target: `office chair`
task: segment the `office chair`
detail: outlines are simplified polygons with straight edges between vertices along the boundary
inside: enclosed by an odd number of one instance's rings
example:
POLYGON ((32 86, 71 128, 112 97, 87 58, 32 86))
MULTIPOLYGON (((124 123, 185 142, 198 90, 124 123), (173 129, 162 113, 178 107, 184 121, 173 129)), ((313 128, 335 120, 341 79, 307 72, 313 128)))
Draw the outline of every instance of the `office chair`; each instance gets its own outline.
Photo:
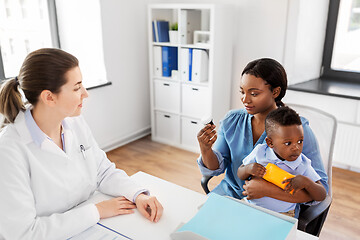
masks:
MULTIPOLYGON (((286 105, 298 112, 299 115, 309 120, 309 124, 317 139, 325 171, 327 172, 329 189, 328 194, 324 200, 318 204, 310 206, 303 204, 300 205, 300 211, 298 221, 298 229, 313 235, 319 236, 321 230, 332 202, 332 160, 337 124, 336 118, 330 114, 316 108, 294 104, 288 104, 286 105)), ((202 176, 201 183, 202 187, 206 194, 210 192, 208 188, 208 183, 212 176, 202 176)))

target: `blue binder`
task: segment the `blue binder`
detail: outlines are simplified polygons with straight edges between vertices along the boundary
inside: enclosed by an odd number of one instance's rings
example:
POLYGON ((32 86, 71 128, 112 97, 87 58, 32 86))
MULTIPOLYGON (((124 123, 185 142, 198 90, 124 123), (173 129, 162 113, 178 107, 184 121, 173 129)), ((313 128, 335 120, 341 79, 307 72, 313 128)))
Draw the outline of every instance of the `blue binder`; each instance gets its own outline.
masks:
POLYGON ((189 81, 192 81, 192 77, 191 79, 192 73, 192 62, 193 56, 192 58, 193 53, 193 49, 191 48, 189 48, 189 81))
POLYGON ((178 64, 177 47, 171 47, 163 46, 162 49, 162 64, 163 74, 161 74, 165 77, 171 77, 171 71, 173 70, 177 70, 178 68, 178 64))
POLYGON ((167 21, 156 21, 158 34, 158 42, 169 42, 169 22, 167 21))

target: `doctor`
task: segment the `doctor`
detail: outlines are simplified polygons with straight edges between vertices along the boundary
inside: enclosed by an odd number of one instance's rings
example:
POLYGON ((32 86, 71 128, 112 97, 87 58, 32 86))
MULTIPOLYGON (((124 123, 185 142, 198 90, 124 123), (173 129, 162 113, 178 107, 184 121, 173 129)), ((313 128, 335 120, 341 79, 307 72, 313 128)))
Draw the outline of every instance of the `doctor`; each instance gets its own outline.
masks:
POLYGON ((80 115, 84 98, 89 96, 82 84, 82 76, 75 57, 59 49, 40 49, 29 54, 24 61, 18 77, 5 81, 2 85, 0 91, 0 111, 5 118, 0 135, 0 189, 1 193, 0 202, 0 239, 67 239, 81 232, 95 224, 101 219, 123 214, 132 213, 134 208, 138 208, 139 212, 152 222, 156 222, 160 219, 163 210, 162 206, 155 197, 150 196, 147 190, 139 186, 130 179, 124 171, 115 168, 115 165, 108 160, 105 153, 99 148, 88 126, 80 115), (88 199, 96 190, 116 197, 115 198, 95 204, 77 206, 88 199), (31 105, 25 108, 19 89, 24 92, 25 97, 31 105))

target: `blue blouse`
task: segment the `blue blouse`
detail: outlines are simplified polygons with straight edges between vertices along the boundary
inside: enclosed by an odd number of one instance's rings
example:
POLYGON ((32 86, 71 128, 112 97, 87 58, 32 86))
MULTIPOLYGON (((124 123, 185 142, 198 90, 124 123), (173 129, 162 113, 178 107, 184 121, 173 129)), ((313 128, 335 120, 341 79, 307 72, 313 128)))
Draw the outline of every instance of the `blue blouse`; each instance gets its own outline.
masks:
MULTIPOLYGON (((244 197, 242 194, 245 181, 241 180, 237 177, 237 171, 243 160, 257 145, 265 143, 266 134, 265 130, 254 145, 253 143, 253 138, 251 120, 253 115, 248 114, 245 109, 240 109, 236 110, 231 110, 220 123, 216 141, 213 147, 213 151, 217 157, 219 162, 219 168, 213 171, 206 168, 203 163, 201 156, 197 160, 200 170, 203 175, 207 175, 216 176, 226 171, 224 179, 220 183, 213 191, 214 192, 221 195, 226 195, 240 199, 244 197)), ((301 117, 304 133, 303 149, 302 153, 311 160, 311 164, 317 173, 321 178, 321 182, 328 192, 328 178, 322 162, 317 141, 310 127, 307 119, 301 117)))

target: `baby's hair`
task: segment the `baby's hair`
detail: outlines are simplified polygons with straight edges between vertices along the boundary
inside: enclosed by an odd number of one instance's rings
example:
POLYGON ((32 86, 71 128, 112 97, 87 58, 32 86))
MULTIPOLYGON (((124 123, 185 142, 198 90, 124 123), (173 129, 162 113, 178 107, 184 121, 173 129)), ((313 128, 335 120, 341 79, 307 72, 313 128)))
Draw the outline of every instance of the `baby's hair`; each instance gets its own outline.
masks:
POLYGON ((269 136, 275 131, 278 126, 285 126, 298 125, 298 126, 302 124, 299 115, 292 109, 286 106, 282 107, 280 107, 275 110, 271 111, 267 116, 265 122, 265 129, 267 136, 269 136))

